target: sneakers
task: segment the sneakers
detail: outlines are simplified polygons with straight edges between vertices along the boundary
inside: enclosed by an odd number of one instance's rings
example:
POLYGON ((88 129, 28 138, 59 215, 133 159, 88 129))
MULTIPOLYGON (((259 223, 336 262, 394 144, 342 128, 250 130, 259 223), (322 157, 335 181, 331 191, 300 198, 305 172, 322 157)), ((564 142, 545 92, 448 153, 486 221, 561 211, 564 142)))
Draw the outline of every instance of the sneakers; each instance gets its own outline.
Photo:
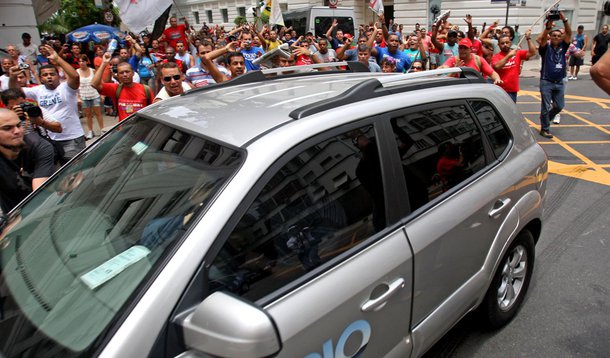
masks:
POLYGON ((573 75, 572 80, 578 80, 578 79, 575 75, 574 77, 573 75))
POLYGON ((550 132, 543 130, 542 130, 538 133, 543 137, 548 138, 550 139, 554 137, 550 132))
POLYGON ((574 78, 573 76, 568 76, 568 81, 571 80, 575 79, 574 78))
POLYGON ((552 122, 555 124, 560 124, 560 114, 558 114, 554 117, 552 122))
POLYGON ((89 140, 93 138, 94 136, 94 135, 93 131, 89 131, 85 136, 86 139, 89 140))

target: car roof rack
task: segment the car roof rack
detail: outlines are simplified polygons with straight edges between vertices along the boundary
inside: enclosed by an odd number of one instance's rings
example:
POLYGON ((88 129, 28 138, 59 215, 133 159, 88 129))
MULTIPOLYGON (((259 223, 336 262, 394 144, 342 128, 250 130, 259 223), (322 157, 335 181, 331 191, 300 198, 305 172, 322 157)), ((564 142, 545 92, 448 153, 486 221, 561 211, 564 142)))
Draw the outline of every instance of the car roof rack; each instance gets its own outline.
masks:
POLYGON ((188 95, 191 93, 198 93, 203 91, 251 83, 261 82, 272 79, 310 76, 323 74, 344 73, 369 72, 368 67, 360 62, 356 61, 342 61, 340 62, 320 63, 307 65, 273 68, 246 72, 246 73, 229 81, 193 89, 182 95, 188 95), (337 68, 346 66, 348 70, 314 71, 316 69, 331 67, 337 68))
POLYGON ((311 103, 293 110, 289 115, 292 119, 299 119, 340 106, 377 97, 409 91, 452 85, 472 83, 487 83, 479 72, 469 67, 451 67, 453 68, 439 69, 412 73, 396 76, 382 76, 365 80, 351 87, 337 96, 317 102, 311 103), (415 79, 437 79, 433 81, 412 81, 415 79), (451 78, 446 75, 459 74, 459 78, 451 78))

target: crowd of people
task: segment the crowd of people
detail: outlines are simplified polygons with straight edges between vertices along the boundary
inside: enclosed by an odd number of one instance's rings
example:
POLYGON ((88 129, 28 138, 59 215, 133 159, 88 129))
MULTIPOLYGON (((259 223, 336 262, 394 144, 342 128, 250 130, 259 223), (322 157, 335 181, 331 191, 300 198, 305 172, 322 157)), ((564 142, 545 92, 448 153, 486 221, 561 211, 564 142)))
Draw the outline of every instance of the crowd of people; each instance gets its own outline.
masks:
MULTIPOLYGON (((550 126, 552 121, 559 123, 559 113, 564 105, 563 97, 566 80, 576 80, 590 41, 580 25, 574 35, 567 20, 561 13, 562 26, 558 29, 553 21, 546 21, 544 30, 534 41, 530 30, 520 34, 517 27, 499 26, 497 21, 480 29, 474 26, 470 14, 456 24, 442 17, 428 29, 417 25, 412 30, 379 16, 379 21, 368 25, 360 25, 356 34, 347 33, 335 20, 322 37, 310 33, 300 34, 290 27, 275 27, 246 24, 227 31, 221 26, 209 26, 205 24, 197 31, 184 18, 181 24, 176 17, 170 18, 170 25, 158 39, 147 32, 127 35, 116 50, 108 49, 108 43, 95 44, 65 43, 56 38, 48 38, 39 46, 32 43, 30 34, 24 33, 20 44, 6 47, 11 57, 2 60, 0 82, 3 108, 0 112, 0 176, 2 210, 7 212, 52 173, 56 162, 63 165, 85 147, 85 141, 99 134, 103 127, 103 114, 117 116, 120 121, 148 105, 183 93, 192 88, 223 82, 261 68, 297 66, 329 63, 328 67, 317 65, 320 71, 336 68, 331 62, 344 61, 359 61, 372 72, 391 72, 408 73, 452 67, 471 67, 490 82, 501 86, 516 103, 522 62, 539 54, 541 58, 540 90, 541 94, 540 135, 551 139, 550 126), (261 61, 260 57, 271 51, 283 54, 261 61), (81 125, 80 116, 86 117, 86 130, 81 125), (94 116, 99 130, 95 130, 94 116)), ((589 46, 594 61, 600 59, 608 47, 610 35, 606 24, 589 46)))

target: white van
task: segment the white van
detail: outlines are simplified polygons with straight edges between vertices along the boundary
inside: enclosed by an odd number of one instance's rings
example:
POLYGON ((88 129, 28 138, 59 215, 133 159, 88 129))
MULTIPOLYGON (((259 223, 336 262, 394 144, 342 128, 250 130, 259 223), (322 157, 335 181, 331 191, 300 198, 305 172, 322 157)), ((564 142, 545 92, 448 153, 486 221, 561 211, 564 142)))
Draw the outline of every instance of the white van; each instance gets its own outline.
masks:
POLYGON ((287 11, 282 14, 286 26, 291 27, 300 35, 304 35, 308 32, 312 32, 317 37, 324 37, 326 32, 332 26, 333 19, 337 19, 338 23, 338 29, 342 29, 344 33, 355 34, 354 19, 354 12, 353 8, 341 7, 333 8, 322 6, 309 7, 287 11))

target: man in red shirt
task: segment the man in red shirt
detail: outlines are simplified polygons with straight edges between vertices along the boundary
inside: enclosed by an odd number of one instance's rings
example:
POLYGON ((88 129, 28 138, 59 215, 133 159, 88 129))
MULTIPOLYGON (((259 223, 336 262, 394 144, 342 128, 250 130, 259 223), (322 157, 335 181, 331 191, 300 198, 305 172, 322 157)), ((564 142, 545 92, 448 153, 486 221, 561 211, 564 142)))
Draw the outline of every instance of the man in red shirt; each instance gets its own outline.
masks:
POLYGON ((492 57, 492 66, 498 73, 503 82, 500 86, 508 93, 515 103, 517 102, 517 93, 519 90, 519 76, 521 68, 521 62, 529 60, 532 57, 536 55, 536 46, 531 39, 531 30, 528 30, 525 34, 528 44, 528 50, 521 50, 511 49, 512 42, 509 36, 503 35, 499 41, 499 46, 501 51, 492 57))
POLYGON ((471 50, 472 44, 471 40, 467 38, 462 38, 458 44, 458 56, 453 56, 447 59, 443 65, 438 68, 463 67, 470 67, 481 73, 485 77, 490 77, 493 81, 493 83, 498 85, 502 83, 500 76, 493 69, 485 59, 474 54, 473 55, 471 50))
POLYGON ((97 70, 90 84, 97 89, 100 94, 108 97, 113 100, 118 111, 118 119, 121 121, 131 114, 136 112, 152 103, 154 96, 151 90, 148 86, 133 82, 134 72, 131 65, 126 62, 122 62, 117 65, 117 76, 120 83, 112 83, 109 77, 105 78, 106 83, 102 83, 102 75, 106 67, 112 58, 109 53, 105 53, 103 57, 103 61, 98 72, 97 70))
POLYGON ((159 38, 159 42, 166 41, 170 47, 176 48, 176 44, 179 40, 186 44, 188 43, 186 33, 190 33, 190 27, 186 18, 183 17, 184 24, 178 24, 177 18, 174 16, 172 16, 169 21, 170 23, 170 27, 164 30, 163 35, 159 38))

